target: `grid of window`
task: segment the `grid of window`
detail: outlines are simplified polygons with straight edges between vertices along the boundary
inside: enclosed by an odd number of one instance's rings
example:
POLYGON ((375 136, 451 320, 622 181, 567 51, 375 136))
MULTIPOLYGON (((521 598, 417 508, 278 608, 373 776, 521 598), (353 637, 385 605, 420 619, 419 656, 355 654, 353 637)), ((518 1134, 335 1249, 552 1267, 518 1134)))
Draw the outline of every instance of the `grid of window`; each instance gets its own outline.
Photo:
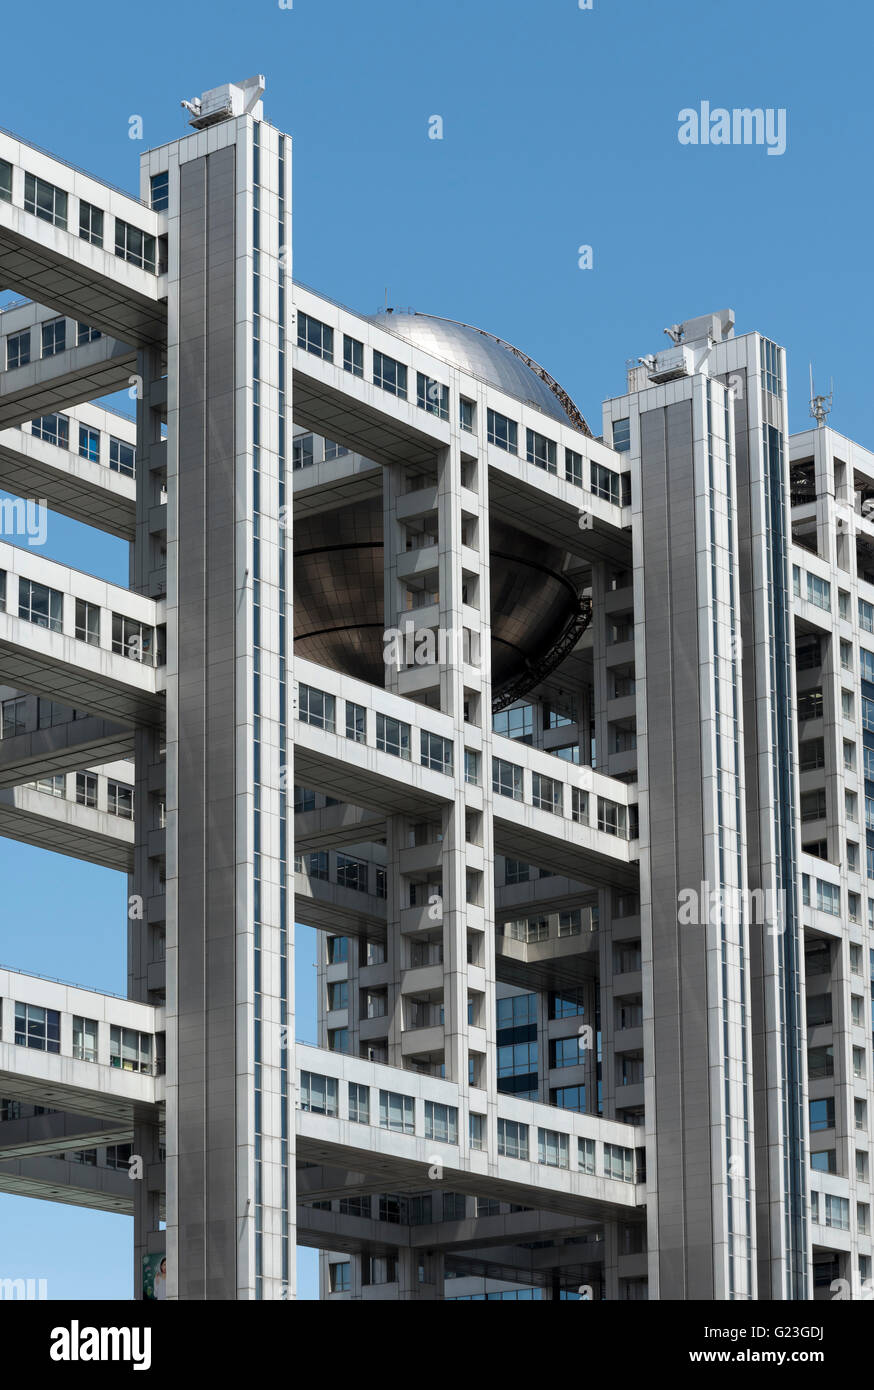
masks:
POLYGON ((366 861, 360 860, 338 851, 337 858, 337 881, 339 885, 355 891, 366 892, 368 887, 368 865, 366 861))
POLYGON ((119 614, 112 613, 112 649, 115 653, 140 662, 150 660, 152 653, 152 629, 137 620, 131 619, 119 614))
POLYGON ((373 380, 374 384, 402 399, 407 399, 407 366, 379 352, 374 350, 373 355, 373 380))
POLYGON ((304 313, 300 312, 298 316, 298 335, 297 340, 298 346, 309 353, 329 362, 333 363, 333 328, 304 313))

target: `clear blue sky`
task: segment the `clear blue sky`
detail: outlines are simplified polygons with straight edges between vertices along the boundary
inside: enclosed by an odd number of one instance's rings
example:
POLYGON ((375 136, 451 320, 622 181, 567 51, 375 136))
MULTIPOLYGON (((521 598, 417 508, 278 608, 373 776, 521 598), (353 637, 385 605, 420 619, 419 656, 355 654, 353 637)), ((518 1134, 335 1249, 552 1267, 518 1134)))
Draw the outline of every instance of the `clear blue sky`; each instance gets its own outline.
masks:
MULTIPOLYGON (((625 360, 662 346, 664 326, 697 314, 732 306, 739 330, 761 329, 788 348, 791 428, 806 428, 809 360, 820 384, 835 378, 834 428, 874 447, 868 331, 872 301, 870 156, 874 119, 870 90, 871 16, 865 7, 842 0, 825 7, 807 0, 738 0, 725 6, 693 0, 594 0, 591 12, 571 0, 448 0, 429 6, 402 0, 298 0, 286 11, 275 0, 189 5, 156 0, 142 13, 100 0, 81 7, 51 1, 5 14, 2 125, 110 181, 136 192, 138 153, 187 131, 179 99, 262 70, 267 75, 266 116, 294 137, 295 277, 366 313, 388 303, 471 321, 522 347, 558 377, 600 434, 600 401, 623 390, 625 360), (786 108, 789 148, 778 158, 757 147, 680 147, 678 112, 706 100, 713 106, 786 108), (594 269, 578 269, 577 247, 592 245, 594 269), (143 117, 143 142, 129 140, 129 118, 143 117), (428 140, 428 120, 443 117, 444 139, 428 140)), ((124 990, 124 884, 119 876, 0 840, 0 962, 120 991, 124 990)), ((129 1222, 0 1196, 0 1271, 48 1277, 50 1297, 105 1297, 130 1290, 129 1222)), ((47 553, 85 569, 123 580, 126 569, 120 545, 52 517, 47 553)), ((300 1033, 313 1037, 312 934, 301 932, 300 1033)), ((313 1297, 313 1256, 304 1252, 302 1294, 313 1297)))

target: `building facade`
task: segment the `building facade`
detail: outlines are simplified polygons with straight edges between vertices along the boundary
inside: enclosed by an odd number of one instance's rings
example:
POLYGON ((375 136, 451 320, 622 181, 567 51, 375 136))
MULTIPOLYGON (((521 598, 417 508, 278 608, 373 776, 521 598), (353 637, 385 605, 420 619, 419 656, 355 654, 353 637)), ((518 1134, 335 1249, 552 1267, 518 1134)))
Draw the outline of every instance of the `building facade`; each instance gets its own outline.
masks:
POLYGON ((323 1298, 352 1299, 804 1300, 864 1296, 871 1275, 870 1186, 874 887, 874 456, 824 426, 790 437, 784 349, 721 311, 673 327, 671 346, 639 359, 595 432, 551 375, 516 347, 471 326, 412 311, 361 316, 291 279, 291 139, 264 121, 260 78, 212 90, 190 105, 192 133, 142 156, 138 199, 0 132, 0 270, 15 299, 0 311, 0 485, 6 492, 0 558, 0 834, 128 874, 127 998, 0 969, 0 1190, 131 1214, 137 1296, 205 1300, 294 1298, 296 1245, 319 1249, 323 1298), (41 556, 47 510, 75 518, 130 543, 129 586, 109 584, 41 556), (294 923, 319 932, 318 1037, 295 1037, 294 923), (99 403, 121 389, 132 399, 128 415, 99 403))

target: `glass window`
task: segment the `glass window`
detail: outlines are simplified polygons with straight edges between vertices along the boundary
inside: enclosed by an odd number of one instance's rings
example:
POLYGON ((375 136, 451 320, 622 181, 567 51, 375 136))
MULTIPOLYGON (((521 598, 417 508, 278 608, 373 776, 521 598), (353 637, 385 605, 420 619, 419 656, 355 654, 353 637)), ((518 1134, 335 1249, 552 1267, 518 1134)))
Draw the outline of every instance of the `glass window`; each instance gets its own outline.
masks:
POLYGON ((595 1139, 581 1138, 578 1141, 578 1166, 580 1171, 590 1175, 595 1175, 596 1169, 595 1139))
POLYGON ((338 1081, 334 1078, 301 1070, 300 1095, 300 1108, 305 1111, 332 1116, 338 1116, 338 1081))
POLYGON ((344 370, 359 378, 363 378, 364 373, 363 362, 364 349, 362 343, 347 335, 344 335, 343 344, 343 364, 344 370))
POLYGON ((339 964, 348 961, 348 938, 336 936, 329 936, 327 944, 327 958, 329 964, 339 964))
POLYGON ((629 1182, 634 1181, 633 1162, 633 1150, 622 1146, 604 1143, 604 1176, 629 1182))
POLYGON ((379 1090, 379 1123, 381 1128, 411 1134, 415 1133, 415 1105, 413 1097, 387 1091, 379 1090))
POLYGON ((344 1010, 348 1007, 348 981, 336 981, 328 984, 328 1007, 329 1011, 344 1010))
POLYGON ((3 701, 0 705, 0 739, 12 738, 27 732, 27 702, 26 697, 15 697, 3 701))
POLYGON ((506 796, 519 801, 523 800, 523 771, 521 767, 500 759, 492 757, 492 772, 493 790, 495 794, 506 796))
POLYGON ((329 1264, 329 1285, 331 1293, 349 1292, 351 1285, 351 1262, 333 1262, 329 1264))
POLYGON ((378 749, 399 757, 409 760, 411 755, 410 750, 410 726, 405 723, 378 713, 376 717, 376 745, 378 749))
POLYGON ((100 463, 100 431, 80 424, 79 429, 79 456, 95 464, 100 463))
POLYGON ((583 456, 579 453, 569 449, 565 449, 565 480, 577 486, 583 486, 583 456))
POLYGON ((112 619, 112 651, 133 660, 151 663, 153 651, 152 644, 153 633, 151 628, 137 621, 113 612, 112 619))
POLYGON ((41 329, 42 357, 46 358, 63 352, 66 347, 66 318, 60 318, 43 324, 41 329))
POLYGON ((54 1010, 15 1001, 15 1044, 33 1049, 56 1054, 60 1053, 60 1013, 54 1010))
POLYGON ((485 1116, 471 1111, 469 1114, 469 1145, 471 1150, 480 1151, 484 1150, 485 1144, 485 1116))
POLYGON ((110 435, 109 444, 109 468, 125 476, 134 478, 136 469, 136 451, 134 446, 110 435))
POLYGON ((347 700, 345 704, 346 722, 346 737, 362 744, 366 742, 366 708, 347 700))
POLYGON ((614 450, 618 452, 624 452, 630 450, 630 419, 628 418, 614 420, 612 426, 612 442, 614 450))
POLYGON ((497 1131, 498 1155, 529 1161, 529 1149, 528 1126, 521 1122, 516 1122, 499 1117, 497 1131))
POLYGON ((366 892, 368 888, 368 865, 366 861, 355 858, 339 851, 337 857, 337 881, 338 885, 355 891, 366 892))
POLYGON ((377 351, 373 351, 373 380, 375 384, 388 392, 406 400, 407 392, 407 369, 405 365, 377 351))
POLYGON ((461 429, 467 432, 475 433, 475 403, 463 397, 459 397, 459 424, 461 429))
POLYGON ((77 598, 75 602, 75 636, 77 640, 83 641, 91 645, 99 645, 100 635, 100 607, 77 598))
POLYGON ((553 1067, 558 1068, 581 1065, 585 1062, 585 1045, 582 1037, 574 1036, 568 1038, 556 1039, 553 1044, 554 1053, 553 1060, 553 1067))
POLYGON ((417 376, 417 406, 445 420, 449 419, 449 388, 437 381, 431 379, 419 372, 417 376))
POLYGON ((299 688, 299 717, 301 721, 331 733, 335 733, 335 696, 300 683, 299 688))
POLYGON ((617 505, 620 503, 620 474, 592 461, 590 465, 590 473, 591 489, 593 494, 617 505))
POLYGON ((425 1120, 425 1137, 434 1141, 451 1144, 458 1144, 458 1108, 426 1100, 424 1104, 425 1120))
POLYGON ((128 820, 132 820, 134 815, 133 804, 134 787, 114 780, 107 780, 107 810, 109 814, 128 820))
POLYGON ((5 160, 0 160, 0 201, 12 202, 12 164, 5 160))
POLYGON ((565 1169, 569 1168, 569 1135, 542 1128, 538 1128, 538 1163, 542 1165, 565 1169))
POLYGON ((63 602, 63 594, 31 580, 19 579, 19 617, 54 632, 62 632, 63 602))
POLYGON ((110 1029, 110 1065, 123 1070, 150 1073, 152 1069, 152 1036, 130 1029, 112 1025, 110 1029))
POLYGON ((310 353, 329 362, 333 362, 333 328, 304 313, 298 312, 298 346, 310 353))
POLYGON ((534 806, 557 815, 562 814, 562 784, 555 780, 535 772, 532 776, 532 801, 534 806))
POLYGON ((91 808, 97 808, 97 791, 98 783, 97 774, 85 771, 76 773, 76 803, 91 808))
POLYGON ((551 1103, 557 1107, 584 1114, 586 1108, 585 1099, 585 1085, 578 1085, 573 1087, 554 1088, 551 1093, 551 1103))
POLYGON ((834 1097, 809 1101, 810 1123, 810 1132, 816 1132, 833 1128, 835 1120, 834 1097))
POLYGON ((421 730, 421 761, 422 765, 436 771, 447 774, 452 776, 453 762, 453 742, 426 730, 421 730))
POLYGON ((348 1104, 350 1121, 363 1124, 369 1124, 369 1088, 365 1085, 349 1082, 348 1087, 348 1104))
POLYGON ((115 222, 115 255, 120 258, 145 270, 154 273, 157 268, 156 252, 157 246, 156 238, 116 217, 115 222))
POLYGON ((67 449, 69 444, 69 420, 67 416, 62 414, 53 414, 33 419, 32 424, 32 434, 36 437, 61 448, 67 449))
POLYGON ((95 1063, 98 1058, 98 1022, 94 1020, 74 1015, 72 1022, 72 1035, 73 1057, 77 1059, 95 1063))
POLYGON ((163 171, 151 176, 150 181, 150 200, 152 209, 158 211, 167 210, 169 203, 169 171, 163 171))
POLYGON ((30 350, 31 337, 30 329, 18 334, 10 335, 7 339, 6 364, 7 371, 29 364, 31 359, 30 350))
POLYGON ((487 433, 489 442, 506 451, 514 454, 518 453, 517 432, 517 423, 488 408, 487 413, 487 433))
POLYGON ((552 474, 557 474, 557 447, 554 441, 529 428, 526 431, 526 460, 552 474))
POLYGON ((99 247, 103 246, 103 239, 104 215, 102 211, 84 200, 80 200, 79 209, 79 238, 99 247))
POLYGON ((67 193, 30 174, 25 173, 24 204, 25 210, 62 229, 67 229, 67 193))

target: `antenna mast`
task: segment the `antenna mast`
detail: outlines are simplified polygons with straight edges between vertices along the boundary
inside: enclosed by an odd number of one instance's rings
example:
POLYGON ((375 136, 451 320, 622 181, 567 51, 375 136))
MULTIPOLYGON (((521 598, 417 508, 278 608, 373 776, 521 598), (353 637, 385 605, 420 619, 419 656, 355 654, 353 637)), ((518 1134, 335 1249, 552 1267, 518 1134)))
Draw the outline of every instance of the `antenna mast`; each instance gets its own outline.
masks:
POLYGON ((830 387, 828 395, 817 395, 815 391, 812 364, 810 364, 810 416, 816 420, 818 428, 823 428, 831 411, 833 403, 833 378, 830 382, 830 387))

